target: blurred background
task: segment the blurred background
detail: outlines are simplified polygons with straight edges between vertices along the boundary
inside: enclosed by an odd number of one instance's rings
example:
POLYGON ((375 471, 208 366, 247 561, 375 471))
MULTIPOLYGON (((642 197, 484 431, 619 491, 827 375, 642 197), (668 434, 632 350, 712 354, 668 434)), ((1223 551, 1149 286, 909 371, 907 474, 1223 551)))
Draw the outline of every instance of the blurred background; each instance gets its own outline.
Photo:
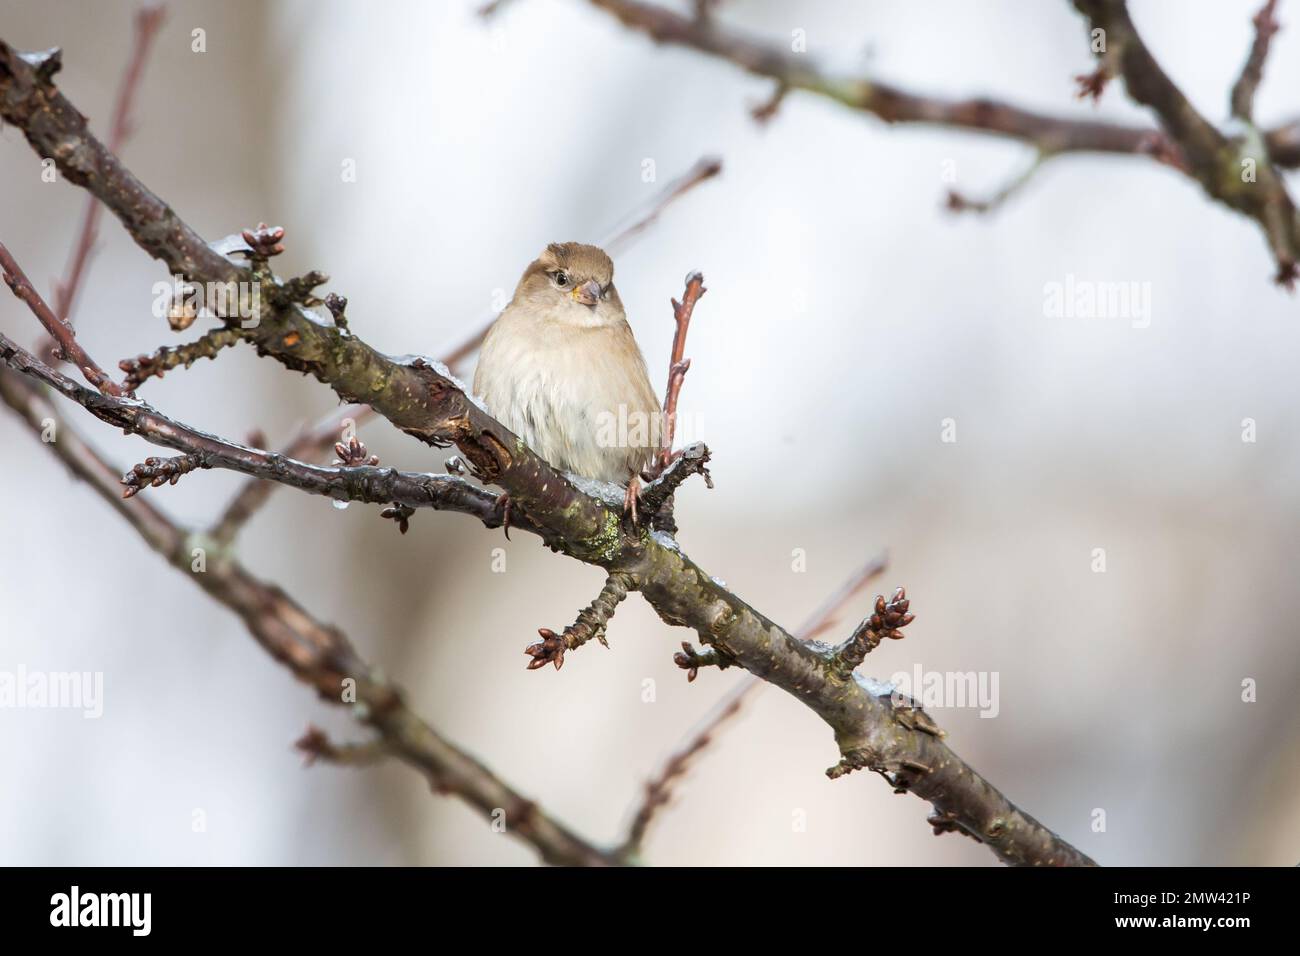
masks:
MULTIPOLYGON (((1300 659, 1297 651, 1300 465, 1294 385, 1300 337, 1296 299, 1271 284, 1272 263, 1256 226, 1207 201, 1189 180, 1146 159, 1081 155, 1052 162, 994 216, 952 216, 942 206, 949 187, 985 197, 1026 166, 1028 148, 977 134, 886 125, 808 94, 791 94, 766 127, 749 117, 772 85, 705 55, 655 45, 580 0, 518 0, 485 23, 472 3, 173 2, 144 77, 125 163, 209 239, 267 220, 289 231, 278 272, 328 271, 357 332, 380 350, 437 354, 461 339, 549 240, 595 241, 706 152, 722 157, 724 174, 681 200, 617 259, 617 284, 657 385, 662 387, 683 275, 701 268, 710 291, 696 310, 681 408, 714 452, 715 491, 693 481, 678 497, 681 546, 768 616, 792 628, 872 554, 889 548, 889 573, 851 606, 834 637, 845 635, 875 592, 906 583, 918 621, 863 666, 879 679, 914 668, 998 674, 998 716, 936 708, 952 746, 1021 806, 1104 864, 1295 864, 1300 858, 1300 659), (1067 279, 1150 284, 1150 323, 1045 316, 1044 288, 1067 279)), ((532 864, 536 854, 403 766, 304 769, 291 744, 313 722, 348 740, 360 731, 263 654, 237 620, 169 567, 0 408, 0 670, 103 671, 103 718, 72 711, 0 709, 0 862, 11 864, 532 864)), ((454 515, 418 513, 405 537, 370 508, 280 490, 242 537, 241 558, 354 639, 361 653, 405 687, 415 711, 557 817, 598 843, 619 841, 644 779, 743 673, 706 671, 689 686, 671 658, 682 639, 634 595, 611 624, 610 645, 573 653, 563 671, 526 672, 523 650, 541 625, 560 629, 597 593, 602 573, 454 515)), ((763 690, 681 787, 648 839, 645 859, 656 864, 995 864, 973 840, 930 836, 925 805, 864 772, 832 783, 822 772, 839 758, 827 727, 791 697, 763 690)), ((1072 76, 1092 69, 1083 22, 1065 2, 730 2, 717 16, 785 47, 799 28, 817 62, 945 96, 988 94, 1051 113, 1145 121, 1116 81, 1097 107, 1075 101, 1072 76)), ((329 391, 241 348, 144 386, 143 397, 182 421, 238 439, 260 426, 277 447, 337 404, 329 391)), ((19 49, 64 48, 61 87, 103 136, 132 34, 133 3, 3 0, 0 36, 19 49)), ((1156 56, 1202 111, 1218 122, 1250 42, 1255 0, 1133 1, 1134 16, 1156 56)), ((108 215, 77 312, 84 346, 105 365, 179 340, 149 314, 153 283, 166 277, 108 215)), ((67 182, 42 183, 38 159, 15 129, 0 129, 0 236, 42 290, 63 272, 85 195, 67 182)), ((1256 107, 1264 126, 1300 109, 1300 12, 1286 3, 1256 107)), ((145 494, 187 525, 210 523, 242 480, 215 470, 145 494)), ((444 458, 375 422, 360 435, 388 466, 440 471, 444 458)), ((123 468, 153 452, 68 406, 66 418, 123 468)), ((0 302, 0 330, 30 345, 42 340, 32 317, 8 296, 0 302)))

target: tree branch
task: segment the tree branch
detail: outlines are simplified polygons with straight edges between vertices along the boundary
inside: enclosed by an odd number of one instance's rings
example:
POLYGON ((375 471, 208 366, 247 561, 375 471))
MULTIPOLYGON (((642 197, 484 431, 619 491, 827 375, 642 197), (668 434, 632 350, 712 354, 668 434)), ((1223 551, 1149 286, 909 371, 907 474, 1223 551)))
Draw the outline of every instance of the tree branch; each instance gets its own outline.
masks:
POLYGON ((626 597, 629 589, 635 583, 625 575, 611 574, 606 580, 600 592, 590 605, 580 612, 574 624, 566 627, 562 634, 558 635, 548 628, 538 628, 542 640, 527 647, 525 651, 532 659, 528 665, 529 671, 552 663, 557 671, 563 666, 566 651, 578 648, 594 638, 607 648, 609 647, 605 634, 609 622, 618 606, 626 597))
MULTIPOLYGON (((708 488, 713 488, 713 481, 706 465, 711 457, 706 445, 696 442, 684 448, 661 475, 641 490, 639 496, 640 510, 652 516, 659 515, 665 508, 679 486, 693 474, 703 475, 708 488)), ((673 533, 677 529, 673 526, 661 529, 673 533)))
MULTIPOLYGON (((139 466, 121 482, 127 485, 126 497, 131 497, 145 485, 162 483, 196 468, 224 468, 339 500, 386 504, 396 502, 412 507, 458 511, 476 518, 489 527, 500 527, 504 516, 494 496, 455 476, 405 472, 372 466, 322 467, 231 442, 171 419, 143 402, 97 393, 78 384, 45 365, 0 332, 0 362, 48 386, 107 423, 156 444, 181 451, 188 460, 183 464, 175 460, 139 466)), ((512 520, 512 526, 536 533, 535 527, 525 519, 512 520)))
MULTIPOLYGON (((60 422, 58 440, 44 445, 108 504, 169 564, 238 616, 259 644, 325 701, 346 708, 359 722, 376 730, 388 752, 425 775, 436 792, 456 795, 489 819, 504 817, 507 832, 535 847, 544 861, 559 865, 607 865, 625 862, 619 855, 593 845, 548 815, 543 809, 501 780, 486 766, 444 738, 407 707, 402 691, 389 683, 355 652, 353 645, 341 631, 318 620, 277 587, 252 575, 234 556, 227 553, 208 563, 202 573, 193 572, 192 549, 206 544, 206 537, 177 525, 143 499, 125 500, 118 495, 118 472, 84 442, 73 427, 60 422)), ((34 384, 8 369, 0 366, 0 397, 39 434, 56 412, 34 384)))
MULTIPOLYGON (((352 421, 354 425, 374 413, 365 405, 347 405, 330 413, 313 425, 302 430, 280 453, 284 457, 309 461, 320 457, 341 437, 345 422, 352 421)), ((209 531, 212 537, 223 545, 229 545, 234 542, 239 532, 269 499, 278 484, 253 478, 247 481, 232 497, 220 516, 209 531)))
POLYGON ((832 666, 846 679, 885 638, 896 640, 904 638, 901 629, 911 623, 915 616, 908 612, 910 602, 906 599, 905 589, 899 587, 892 600, 887 603, 883 596, 878 596, 875 603, 874 612, 863 620, 846 641, 835 650, 832 666))
MULTIPOLYGON (((832 776, 863 766, 892 776, 892 783, 931 802, 942 820, 986 843, 1004 862, 1045 865, 1089 864, 1088 858, 1011 803, 925 727, 904 714, 872 682, 838 676, 829 650, 803 643, 744 602, 687 557, 671 539, 622 523, 620 509, 584 494, 470 399, 448 371, 419 358, 393 359, 379 354, 346 328, 324 324, 295 301, 264 294, 257 324, 244 332, 261 354, 272 356, 286 367, 314 375, 346 400, 368 403, 399 429, 436 448, 455 444, 485 482, 499 485, 552 549, 627 577, 666 623, 693 629, 702 643, 800 700, 829 725, 842 757, 832 776)), ((49 57, 22 58, 0 43, 0 107, 6 120, 17 124, 40 154, 54 157, 67 176, 102 197, 141 246, 190 281, 264 281, 279 286, 274 276, 245 268, 212 249, 164 203, 153 195, 89 133, 81 116, 49 82, 49 57)))
MULTIPOLYGON (((703 21, 635 0, 590 0, 592 5, 611 14, 629 28, 645 34, 656 42, 687 47, 729 62, 753 74, 770 78, 788 90, 799 90, 825 96, 849 108, 875 116, 885 122, 941 126, 1001 136, 1025 143, 1048 153, 1099 153, 1151 155, 1150 142, 1161 131, 1156 128, 1069 118, 1034 112, 1002 101, 985 98, 955 99, 922 95, 867 77, 834 75, 819 69, 807 54, 795 54, 782 47, 719 24, 714 18, 703 21)), ((1266 135, 1275 164, 1288 168, 1300 167, 1300 118, 1279 127, 1266 135)))
POLYGON ((1300 234, 1293 204, 1275 169, 1300 167, 1300 119, 1254 137, 1256 145, 1231 142, 1200 116, 1152 58, 1133 27, 1123 0, 1073 0, 1076 7, 1106 32, 1107 49, 1095 80, 1098 86, 1114 67, 1123 74, 1133 99, 1156 110, 1164 129, 1065 118, 1032 112, 1004 102, 982 98, 959 100, 920 95, 865 77, 836 76, 819 69, 809 57, 719 25, 714 18, 690 18, 638 0, 591 0, 592 5, 614 15, 626 26, 646 34, 655 41, 688 47, 733 63, 751 73, 772 78, 783 88, 817 93, 889 123, 912 123, 950 127, 999 135, 1029 144, 1044 156, 1083 152, 1146 155, 1194 177, 1210 197, 1256 220, 1264 231, 1277 266, 1275 281, 1289 288, 1295 281, 1300 234), (1260 168, 1257 182, 1243 183, 1239 160, 1254 157, 1260 168))
MULTIPOLYGON (((699 757, 716 739, 719 731, 740 713, 745 702, 765 686, 763 681, 753 675, 749 675, 723 696, 694 730, 687 735, 645 785, 643 798, 632 814, 622 851, 629 856, 640 853, 650 826, 658 810, 670 804, 675 786, 680 784, 699 757)), ((833 626, 837 617, 852 599, 885 570, 888 558, 883 554, 868 562, 852 574, 835 593, 828 597, 796 631, 797 638, 804 641, 812 640, 833 626)))
POLYGON ((684 357, 685 343, 695 305, 707 290, 703 284, 703 275, 697 271, 688 275, 682 301, 671 300, 674 314, 675 327, 669 369, 669 375, 664 398, 665 432, 659 467, 661 471, 667 468, 671 460, 679 395, 690 361, 684 357))
MULTIPOLYGON (((1201 115, 1160 66, 1135 28, 1124 0, 1073 0, 1075 7, 1088 18, 1093 28, 1103 30, 1108 53, 1100 54, 1114 59, 1132 100, 1153 110, 1184 158, 1185 171, 1199 182, 1208 196, 1255 220, 1263 230, 1277 265, 1275 282, 1290 289, 1295 282, 1300 251, 1300 219, 1263 138, 1252 132, 1230 139, 1201 115)), ((1248 108, 1253 98, 1253 86, 1257 79, 1246 76, 1237 85, 1241 92, 1241 105, 1248 108)), ((1260 70, 1268 42, 1258 34, 1247 68, 1248 75, 1258 52, 1260 70)))
POLYGON ((950 190, 947 199, 947 208, 953 212, 970 212, 985 214, 996 211, 1024 188, 1053 156, 1038 152, 1024 170, 986 199, 974 199, 956 190, 950 190))
POLYGON ((196 340, 177 346, 162 346, 150 355, 143 354, 134 359, 124 359, 118 363, 120 370, 126 373, 125 387, 133 393, 149 378, 163 378, 166 372, 180 366, 188 368, 200 358, 215 359, 221 350, 232 346, 242 339, 238 329, 222 327, 209 330, 196 340))
POLYGON ((123 391, 85 352, 77 341, 72 326, 53 312, 39 295, 4 244, 0 242, 0 265, 4 280, 15 296, 26 303, 57 344, 60 356, 74 363, 89 382, 106 395, 121 396, 123 391))
MULTIPOLYGON (((140 7, 134 18, 134 45, 118 90, 108 140, 108 149, 115 154, 119 153, 132 132, 132 112, 138 85, 154 39, 166 16, 165 6, 160 4, 140 7)), ((89 196, 86 201, 81 227, 64 277, 56 283, 53 312, 72 325, 72 310, 96 241, 102 205, 95 197, 89 196)))
POLYGON ((1253 19, 1255 36, 1249 55, 1240 75, 1231 92, 1230 101, 1233 115, 1245 122, 1253 123, 1253 111, 1254 97, 1262 78, 1264 66, 1272 37, 1281 28, 1275 18, 1276 0, 1268 0, 1253 19))

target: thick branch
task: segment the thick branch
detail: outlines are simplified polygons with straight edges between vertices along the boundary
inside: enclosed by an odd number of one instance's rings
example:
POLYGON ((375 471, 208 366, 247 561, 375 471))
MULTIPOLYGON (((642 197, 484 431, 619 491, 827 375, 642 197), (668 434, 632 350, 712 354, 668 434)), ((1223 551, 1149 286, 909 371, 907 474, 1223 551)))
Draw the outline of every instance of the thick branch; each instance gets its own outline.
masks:
MULTIPOLYGON (((1281 178, 1273 166, 1280 161, 1271 155, 1258 135, 1230 139, 1202 116, 1163 70, 1136 30, 1124 0, 1074 0, 1074 6, 1088 18, 1094 29, 1104 30, 1108 56, 1114 58, 1131 98, 1155 111, 1168 135, 1180 149, 1187 173, 1199 182, 1208 196, 1254 219, 1263 230, 1277 265, 1276 282, 1291 288, 1300 258, 1300 218, 1281 178)), ((1242 105, 1248 107, 1253 94, 1250 81, 1242 92, 1242 105)))

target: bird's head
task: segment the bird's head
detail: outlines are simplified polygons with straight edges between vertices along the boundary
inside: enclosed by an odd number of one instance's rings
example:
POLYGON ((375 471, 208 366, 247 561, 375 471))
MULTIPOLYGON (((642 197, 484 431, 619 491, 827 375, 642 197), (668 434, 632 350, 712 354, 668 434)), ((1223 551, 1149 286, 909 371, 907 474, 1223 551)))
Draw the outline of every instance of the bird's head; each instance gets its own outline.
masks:
POLYGON ((576 325, 593 326, 610 324, 624 319, 623 307, 613 283, 613 263, 604 251, 595 246, 571 242, 549 244, 525 272, 516 291, 514 301, 553 320, 576 325))

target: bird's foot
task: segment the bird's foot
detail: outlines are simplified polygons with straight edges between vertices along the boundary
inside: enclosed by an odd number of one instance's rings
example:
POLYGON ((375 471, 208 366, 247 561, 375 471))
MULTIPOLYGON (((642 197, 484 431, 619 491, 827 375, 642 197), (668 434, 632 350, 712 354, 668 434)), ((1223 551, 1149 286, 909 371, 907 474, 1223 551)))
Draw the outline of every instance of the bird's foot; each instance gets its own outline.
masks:
POLYGON ((504 492, 495 499, 494 506, 502 508, 503 512, 502 525, 506 539, 510 538, 509 534, 512 504, 509 493, 504 492))
POLYGON ((639 477, 634 474, 629 480, 625 494, 623 509, 624 516, 630 519, 631 525, 635 528, 639 523, 638 503, 641 486, 639 477))

